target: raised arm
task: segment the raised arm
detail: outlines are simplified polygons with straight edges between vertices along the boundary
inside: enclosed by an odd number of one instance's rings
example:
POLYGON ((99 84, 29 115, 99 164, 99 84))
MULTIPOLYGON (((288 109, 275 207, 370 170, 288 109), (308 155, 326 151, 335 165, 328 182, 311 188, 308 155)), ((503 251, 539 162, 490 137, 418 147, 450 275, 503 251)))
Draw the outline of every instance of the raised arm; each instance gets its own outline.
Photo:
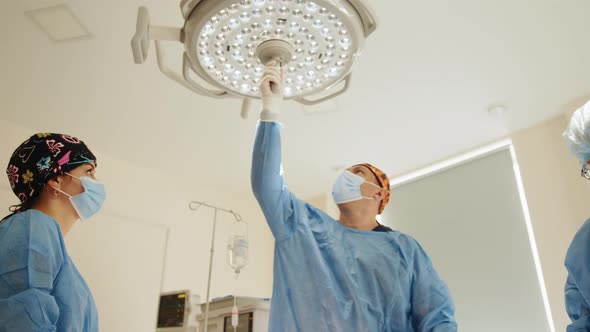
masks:
POLYGON ((283 176, 281 160, 281 126, 278 121, 282 99, 282 76, 281 69, 271 62, 266 67, 265 73, 260 86, 263 107, 257 129, 252 160, 251 181, 253 192, 260 205, 271 230, 276 240, 283 240, 292 234, 294 225, 293 208, 296 199, 288 190, 283 176))

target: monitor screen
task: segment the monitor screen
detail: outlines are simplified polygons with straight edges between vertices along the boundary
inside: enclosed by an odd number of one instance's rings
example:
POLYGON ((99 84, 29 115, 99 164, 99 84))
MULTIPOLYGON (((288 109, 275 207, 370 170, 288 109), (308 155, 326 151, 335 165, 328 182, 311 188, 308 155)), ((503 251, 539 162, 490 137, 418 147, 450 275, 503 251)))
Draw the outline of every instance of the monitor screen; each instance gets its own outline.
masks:
POLYGON ((158 328, 167 327, 183 327, 184 321, 185 307, 185 303, 187 295, 186 293, 176 293, 178 294, 161 295, 160 299, 158 315, 158 321, 157 326, 158 328))

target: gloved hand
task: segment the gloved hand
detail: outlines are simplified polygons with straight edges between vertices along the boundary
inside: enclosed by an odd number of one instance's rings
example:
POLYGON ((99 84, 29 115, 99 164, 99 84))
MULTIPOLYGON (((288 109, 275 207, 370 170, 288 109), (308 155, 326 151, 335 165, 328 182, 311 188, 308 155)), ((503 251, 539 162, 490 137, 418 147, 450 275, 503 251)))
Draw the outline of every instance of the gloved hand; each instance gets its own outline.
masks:
POLYGON ((260 85, 260 89, 262 97, 262 111, 260 115, 260 120, 272 122, 278 120, 283 99, 283 90, 284 86, 283 82, 284 78, 283 70, 279 67, 277 62, 271 60, 265 67, 265 71, 260 85))

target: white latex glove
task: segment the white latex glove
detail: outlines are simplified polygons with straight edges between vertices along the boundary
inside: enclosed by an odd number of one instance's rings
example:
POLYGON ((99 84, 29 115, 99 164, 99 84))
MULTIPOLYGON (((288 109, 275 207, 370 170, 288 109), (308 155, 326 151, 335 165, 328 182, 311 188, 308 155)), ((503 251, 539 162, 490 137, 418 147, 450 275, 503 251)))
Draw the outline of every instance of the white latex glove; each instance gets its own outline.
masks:
POLYGON ((260 89, 262 97, 262 111, 260 115, 260 121, 277 121, 280 113, 280 109, 282 105, 283 97, 283 90, 284 86, 283 82, 284 76, 282 70, 275 61, 270 61, 265 67, 265 71, 260 85, 260 89))

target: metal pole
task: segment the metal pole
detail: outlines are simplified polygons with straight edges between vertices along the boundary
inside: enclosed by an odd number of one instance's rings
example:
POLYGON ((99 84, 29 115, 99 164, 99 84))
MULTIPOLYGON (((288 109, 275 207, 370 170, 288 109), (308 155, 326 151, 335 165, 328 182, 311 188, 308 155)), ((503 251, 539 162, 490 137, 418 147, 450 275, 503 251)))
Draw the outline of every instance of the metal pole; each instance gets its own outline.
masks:
POLYGON ((163 264, 161 272, 160 291, 161 292, 163 291, 164 285, 166 266, 168 249, 168 245, 170 232, 170 228, 166 226, 166 235, 164 247, 163 262, 163 264))
POLYGON ((210 291, 211 281, 213 262, 214 253, 215 237, 215 231, 216 227, 217 215, 218 208, 213 207, 215 211, 214 214, 214 220, 211 245, 211 250, 208 276, 208 280, 206 300, 205 326, 205 327, 204 331, 207 332, 208 330, 209 308, 210 302, 210 291))
POLYGON ((217 215, 218 211, 226 212, 233 215, 238 222, 242 220, 241 216, 232 210, 223 209, 216 206, 210 205, 204 202, 193 201, 189 203, 189 208, 192 210, 196 210, 202 206, 214 209, 214 222, 212 234, 211 246, 209 267, 208 278, 207 290, 206 301, 205 324, 204 332, 208 332, 209 304, 210 306, 210 291, 212 272, 213 262, 215 247, 215 233, 216 229, 217 215))
POLYGON ((208 204, 204 202, 195 201, 191 201, 193 202, 190 202, 189 207, 191 210, 196 210, 200 207, 203 206, 227 213, 232 214, 237 221, 241 221, 242 220, 241 216, 232 210, 225 209, 211 205, 208 204), (197 206, 192 206, 195 205, 197 206))

